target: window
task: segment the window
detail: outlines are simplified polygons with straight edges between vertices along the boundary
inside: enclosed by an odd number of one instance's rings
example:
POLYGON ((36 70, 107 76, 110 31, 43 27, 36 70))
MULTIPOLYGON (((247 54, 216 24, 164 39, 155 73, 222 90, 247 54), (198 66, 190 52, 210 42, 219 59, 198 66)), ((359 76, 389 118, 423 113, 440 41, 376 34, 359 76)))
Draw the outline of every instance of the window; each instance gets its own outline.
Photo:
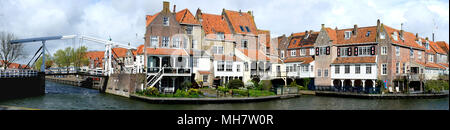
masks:
POLYGON ((266 55, 270 55, 270 47, 266 47, 266 55))
POLYGON ((384 46, 382 47, 381 48, 382 51, 381 52, 382 55, 387 55, 387 48, 388 47, 384 46))
POLYGON ((236 71, 239 72, 240 72, 240 68, 241 70, 240 65, 237 65, 236 71))
POLYGON ((318 69, 317 74, 318 77, 321 77, 321 69, 318 69))
POLYGON ((324 77, 328 77, 328 69, 325 69, 324 72, 324 77))
POLYGON ((310 48, 310 54, 308 55, 312 55, 311 56, 315 54, 314 50, 315 52, 314 48, 310 48))
POLYGON ((328 47, 319 47, 319 55, 326 55, 327 53, 326 52, 326 48, 328 47))
POLYGON ((218 61, 218 68, 217 66, 219 72, 220 71, 224 71, 224 69, 225 65, 223 64, 225 64, 224 61, 218 61))
POLYGON ((396 74, 399 74, 400 64, 398 61, 396 64, 396 74))
POLYGON ((413 58, 414 58, 414 53, 413 49, 410 49, 410 57, 413 58))
POLYGON ((306 54, 306 49, 300 49, 300 54, 301 56, 305 56, 306 54))
POLYGON ((291 50, 290 53, 291 51, 291 56, 296 56, 296 50, 291 50))
POLYGON ((193 60, 193 65, 194 67, 198 67, 198 64, 199 58, 194 57, 193 60))
POLYGON ((403 73, 405 74, 406 72, 406 63, 403 63, 402 72, 403 73))
POLYGON ((198 40, 192 40, 192 47, 193 49, 197 49, 198 44, 197 41, 198 40))
POLYGON ((283 49, 280 53, 282 54, 280 54, 282 59, 283 58, 285 57, 285 53, 283 49))
POLYGON ((169 37, 163 37, 162 42, 162 47, 169 47, 169 37))
POLYGON ((422 55, 422 52, 420 51, 418 51, 418 59, 421 59, 422 55))
POLYGON ((396 56, 400 56, 400 47, 398 46, 394 47, 396 48, 396 56))
POLYGON ((433 62, 434 58, 434 55, 429 55, 429 62, 433 62))
POLYGON ((349 39, 352 33, 351 31, 346 31, 345 34, 345 39, 349 39))
MULTIPOLYGON (((297 70, 297 64, 294 64, 293 67, 293 72, 296 72, 297 70)), ((299 65, 299 67, 300 67, 300 66, 299 65)))
POLYGON ((245 32, 243 26, 240 26, 241 31, 244 32, 245 32))
MULTIPOLYGON (((371 47, 369 46, 366 46, 362 47, 358 47, 358 55, 363 56, 367 56, 371 55, 371 47)), ((341 57, 342 55, 342 49, 341 51, 341 57)), ((346 54, 348 53, 343 53, 346 54)))
POLYGON ((245 27, 247 31, 247 32, 251 32, 249 28, 247 27, 249 26, 245 26, 245 27))
POLYGON ((230 71, 231 72, 232 71, 233 63, 232 61, 227 61, 226 64, 226 71, 230 71))
POLYGON ((215 35, 217 35, 217 39, 220 40, 224 40, 225 38, 225 36, 223 32, 219 32, 215 35))
POLYGON ((349 74, 350 72, 350 65, 345 65, 345 74, 349 74))
POLYGON ((335 74, 339 74, 340 72, 340 66, 339 65, 335 65, 335 74))
POLYGON ((355 65, 355 72, 356 74, 360 74, 361 73, 360 69, 361 71, 360 65, 355 65))
POLYGON ((371 32, 372 31, 368 31, 366 34, 366 37, 369 37, 371 32))
POLYGON ((371 74, 371 65, 367 64, 366 67, 366 74, 371 74))
POLYGON ((313 64, 312 66, 311 64, 311 70, 310 68, 311 72, 313 72, 314 68, 313 64))
POLYGON ((307 66, 302 66, 303 68, 302 67, 303 71, 304 72, 308 72, 309 71, 309 67, 307 66))
POLYGON ((180 38, 173 38, 173 43, 172 48, 179 48, 181 43, 180 38))
POLYGON ((192 34, 193 26, 187 26, 186 29, 186 34, 192 34))
POLYGON ((245 71, 249 71, 249 66, 247 61, 246 63, 245 61, 244 66, 245 71))
POLYGON ((295 45, 297 40, 294 40, 293 44, 295 45))
POLYGON ((248 40, 245 40, 245 39, 241 41, 242 46, 241 44, 242 48, 247 49, 248 47, 248 40))
POLYGON ((222 46, 213 46, 212 49, 212 53, 215 54, 224 54, 224 47, 222 46))
POLYGON ((382 32, 380 34, 380 39, 385 39, 385 34, 386 33, 382 32))
POLYGON ((387 64, 382 64, 382 75, 387 75, 387 64))
POLYGON ((393 38, 396 42, 398 40, 398 36, 397 32, 394 32, 392 35, 393 38))
POLYGON ((286 72, 291 72, 289 70, 290 66, 286 66, 286 72))
POLYGON ((429 42, 427 41, 425 45, 425 46, 428 51, 429 47, 429 42))
POLYGON ((203 82, 206 83, 208 82, 208 75, 203 75, 203 82))
POLYGON ((151 36, 151 47, 158 47, 158 37, 156 36, 151 36))
POLYGON ((165 26, 169 26, 169 18, 168 17, 164 17, 163 20, 163 25, 165 26))

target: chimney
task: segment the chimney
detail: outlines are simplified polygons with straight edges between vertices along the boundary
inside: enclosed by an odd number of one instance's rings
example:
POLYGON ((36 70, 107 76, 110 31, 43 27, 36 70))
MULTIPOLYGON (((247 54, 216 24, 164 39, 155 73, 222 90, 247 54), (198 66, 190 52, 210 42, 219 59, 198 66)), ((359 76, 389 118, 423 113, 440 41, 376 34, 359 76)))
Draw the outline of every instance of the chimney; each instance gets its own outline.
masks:
POLYGON ((324 28, 325 28, 324 24, 321 24, 321 27, 324 28))
POLYGON ((432 33, 432 41, 435 42, 435 35, 436 34, 432 33))
POLYGON ((380 20, 378 18, 377 23, 377 27, 380 27, 380 20))
POLYGON ((419 39, 418 33, 416 33, 415 38, 416 36, 415 40, 418 41, 419 39))
POLYGON ((196 14, 196 19, 198 19, 201 23, 202 21, 202 14, 201 9, 198 8, 196 14))
POLYGON ((403 27, 403 23, 401 23, 400 37, 403 38, 403 34, 404 32, 403 27))
POLYGON ((173 13, 177 12, 176 11, 176 5, 174 5, 173 9, 173 13))
POLYGON ((356 23, 354 26, 353 33, 353 35, 357 35, 357 31, 358 27, 356 23))
POLYGON ((242 13, 240 9, 239 11, 239 15, 242 16, 242 13))
POLYGON ((170 13, 170 11, 169 7, 170 3, 166 1, 164 1, 163 4, 163 11, 162 12, 166 13, 170 13))
POLYGON ((305 33, 305 35, 308 34, 308 30, 306 30, 305 33))

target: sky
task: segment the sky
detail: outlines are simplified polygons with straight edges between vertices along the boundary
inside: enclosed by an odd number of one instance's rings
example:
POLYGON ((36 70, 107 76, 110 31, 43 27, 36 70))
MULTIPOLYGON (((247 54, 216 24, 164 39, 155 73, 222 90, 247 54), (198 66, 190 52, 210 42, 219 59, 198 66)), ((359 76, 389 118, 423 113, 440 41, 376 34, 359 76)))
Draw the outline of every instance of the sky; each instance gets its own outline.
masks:
MULTIPOLYGON (((435 31, 435 40, 449 42, 449 0, 427 0, 165 0, 170 2, 171 11, 175 3, 177 11, 187 8, 194 14, 199 7, 205 13, 220 14, 223 8, 231 10, 253 11, 257 28, 271 31, 271 36, 275 37, 308 30, 320 31, 321 24, 333 28, 352 28, 355 23, 360 27, 367 26, 375 26, 378 18, 386 25, 400 29, 403 22, 403 27, 407 32, 418 33, 422 37, 431 37, 435 31)), ((19 38, 24 38, 63 35, 86 35, 106 39, 110 38, 114 41, 135 46, 142 44, 145 31, 145 16, 154 14, 162 10, 163 0, 0 0, 0 31, 13 33, 19 38)), ((76 40, 47 41, 47 49, 51 54, 66 47, 88 46, 89 50, 104 50, 104 45, 93 43, 82 43, 76 40)), ((17 62, 26 64, 41 45, 36 43, 27 43, 25 49, 29 56, 17 62)))

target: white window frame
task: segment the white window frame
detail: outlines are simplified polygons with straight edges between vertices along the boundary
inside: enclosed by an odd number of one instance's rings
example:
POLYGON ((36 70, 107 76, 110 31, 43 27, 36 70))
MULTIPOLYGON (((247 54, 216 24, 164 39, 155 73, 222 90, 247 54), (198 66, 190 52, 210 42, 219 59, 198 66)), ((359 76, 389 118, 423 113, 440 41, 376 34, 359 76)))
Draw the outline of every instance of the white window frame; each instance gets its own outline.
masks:
POLYGON ((372 73, 372 69, 371 71, 372 68, 372 65, 368 64, 366 64, 366 74, 371 74, 372 73))
POLYGON ((350 38, 352 34, 352 32, 350 31, 345 31, 344 34, 345 39, 350 39, 350 38))
POLYGON ((208 75, 202 75, 203 83, 207 83, 208 81, 208 75), (206 78, 206 79, 205 80, 205 78, 206 78))
POLYGON ((340 74, 340 65, 335 65, 335 74, 340 74))
POLYGON ((400 74, 400 62, 397 62, 396 65, 396 74, 400 74))
POLYGON ((291 56, 296 56, 296 50, 294 49, 295 50, 290 50, 291 56))
POLYGON ((380 39, 385 39, 385 34, 386 33, 382 32, 380 34, 380 39))
POLYGON ((169 46, 170 41, 170 37, 161 37, 163 38, 162 41, 162 45, 160 45, 164 48, 168 48, 169 46))
POLYGON ((169 26, 170 24, 170 18, 168 17, 164 17, 163 20, 163 25, 165 26, 169 26), (167 19, 167 20, 166 21, 166 19, 167 19))
POLYGON ((315 55, 315 51, 314 53, 315 49, 314 48, 310 48, 310 54, 308 55, 315 55))
POLYGON ((422 52, 420 51, 418 51, 418 59, 421 59, 422 55, 422 52))
POLYGON ((381 71, 381 75, 387 75, 387 65, 388 64, 384 63, 382 64, 381 65, 381 69, 382 67, 381 71))
POLYGON ((381 49, 381 55, 387 55, 387 46, 382 46, 381 49))
POLYGON ((322 77, 321 70, 322 69, 318 69, 317 74, 318 77, 322 77))
POLYGON ((305 56, 306 54, 306 49, 300 49, 300 56, 305 56))
POLYGON ((356 64, 355 67, 355 74, 361 74, 361 65, 360 64, 356 64))
POLYGON ((391 35, 396 42, 398 40, 398 36, 397 32, 395 32, 391 35))
POLYGON ((350 74, 351 72, 351 65, 344 65, 344 74, 350 74), (348 69, 348 73, 347 71, 348 69))
POLYGON ((280 53, 281 53, 281 58, 285 58, 285 53, 283 49, 280 53))
POLYGON ((172 44, 172 48, 180 48, 181 43, 181 39, 178 37, 173 37, 172 39, 173 43, 172 44))
POLYGON ((157 36, 151 36, 150 39, 150 46, 153 47, 158 47, 159 37, 157 36))
POLYGON ((400 47, 398 46, 394 47, 396 48, 396 56, 400 56, 400 47))

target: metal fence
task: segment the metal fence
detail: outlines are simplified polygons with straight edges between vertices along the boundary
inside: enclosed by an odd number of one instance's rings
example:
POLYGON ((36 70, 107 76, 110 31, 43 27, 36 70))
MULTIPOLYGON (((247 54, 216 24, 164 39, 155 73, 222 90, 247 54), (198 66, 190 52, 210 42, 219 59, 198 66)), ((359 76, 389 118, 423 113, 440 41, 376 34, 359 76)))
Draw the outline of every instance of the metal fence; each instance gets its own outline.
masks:
POLYGON ((0 78, 6 78, 23 77, 33 77, 38 76, 38 72, 34 70, 20 69, 8 69, 4 70, 0 70, 0 78))

